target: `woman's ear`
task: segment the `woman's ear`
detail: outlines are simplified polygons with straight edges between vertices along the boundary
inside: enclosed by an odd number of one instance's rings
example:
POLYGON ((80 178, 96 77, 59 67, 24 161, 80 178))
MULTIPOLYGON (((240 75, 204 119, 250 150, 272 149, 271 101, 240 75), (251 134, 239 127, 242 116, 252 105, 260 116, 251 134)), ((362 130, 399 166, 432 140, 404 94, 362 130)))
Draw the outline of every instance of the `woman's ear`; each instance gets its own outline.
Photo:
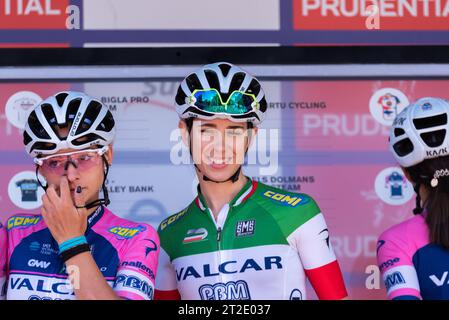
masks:
POLYGON ((249 133, 248 140, 248 149, 250 148, 252 144, 255 139, 258 132, 258 127, 253 127, 250 129, 248 129, 248 135, 249 133))
POLYGON ((184 144, 187 148, 190 148, 190 142, 189 144, 190 139, 188 130, 186 122, 184 120, 180 120, 178 124, 178 127, 181 133, 182 140, 184 144))
POLYGON ((109 166, 113 165, 112 164, 113 156, 113 144, 110 144, 108 149, 106 153, 105 152, 105 156, 109 166))

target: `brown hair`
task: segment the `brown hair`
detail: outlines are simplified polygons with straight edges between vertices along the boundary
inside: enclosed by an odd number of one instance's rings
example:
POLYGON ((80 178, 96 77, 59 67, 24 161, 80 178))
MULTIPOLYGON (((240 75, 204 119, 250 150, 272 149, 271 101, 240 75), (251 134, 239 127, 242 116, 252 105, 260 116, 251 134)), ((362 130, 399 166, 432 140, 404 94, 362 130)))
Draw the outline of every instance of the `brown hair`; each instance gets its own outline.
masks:
POLYGON ((419 185, 424 185, 427 191, 427 197, 423 205, 427 212, 425 220, 429 230, 429 240, 433 243, 449 249, 449 176, 443 176, 438 179, 438 184, 436 187, 432 187, 430 183, 436 170, 449 169, 449 156, 445 156, 432 159, 428 159, 414 166, 405 169, 410 175, 413 181, 419 185))

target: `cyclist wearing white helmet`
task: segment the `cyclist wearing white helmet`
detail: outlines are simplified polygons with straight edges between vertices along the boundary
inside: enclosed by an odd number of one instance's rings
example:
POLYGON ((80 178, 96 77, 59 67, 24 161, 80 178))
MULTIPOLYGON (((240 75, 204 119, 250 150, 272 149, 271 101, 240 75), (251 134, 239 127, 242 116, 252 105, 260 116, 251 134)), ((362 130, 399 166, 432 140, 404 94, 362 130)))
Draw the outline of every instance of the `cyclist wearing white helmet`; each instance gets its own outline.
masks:
POLYGON ((24 133, 24 142, 27 152, 35 159, 37 180, 46 191, 42 198, 41 215, 20 214, 10 217, 5 226, 8 233, 8 256, 6 270, 7 276, 6 299, 50 300, 55 299, 152 299, 159 248, 157 232, 149 225, 119 218, 106 208, 109 200, 105 182, 113 156, 112 147, 115 134, 115 121, 107 107, 97 100, 82 93, 66 91, 58 93, 39 103, 29 115, 24 133), (39 181, 38 172, 45 178, 46 183, 39 181), (99 196, 102 188, 104 197, 99 196))
POLYGON ((161 241, 161 251, 156 282, 156 299, 201 299, 205 300, 246 299, 306 299, 305 282, 307 276, 320 299, 341 299, 347 296, 340 269, 329 240, 329 234, 324 218, 314 200, 305 194, 297 194, 274 188, 253 180, 243 174, 241 167, 246 153, 257 131, 257 125, 263 121, 267 106, 264 92, 258 80, 242 69, 229 63, 221 62, 204 66, 184 79, 180 85, 176 97, 176 109, 181 119, 179 124, 185 144, 189 147, 199 181, 198 195, 187 208, 162 221, 158 230, 161 241))
POLYGON ((446 278, 449 261, 449 125, 448 121, 449 109, 449 101, 439 98, 427 97, 418 100, 410 105, 397 115, 392 126, 389 139, 390 149, 409 181, 413 184, 416 195, 416 206, 413 211, 415 216, 385 231, 379 238, 377 249, 378 264, 390 299, 449 299, 449 286, 446 278))

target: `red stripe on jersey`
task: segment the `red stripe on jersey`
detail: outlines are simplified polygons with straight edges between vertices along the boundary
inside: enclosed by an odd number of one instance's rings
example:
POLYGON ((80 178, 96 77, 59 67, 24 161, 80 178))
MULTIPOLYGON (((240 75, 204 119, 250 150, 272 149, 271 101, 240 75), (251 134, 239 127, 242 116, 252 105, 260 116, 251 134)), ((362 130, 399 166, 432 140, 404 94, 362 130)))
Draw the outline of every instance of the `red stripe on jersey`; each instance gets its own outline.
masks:
POLYGON ((335 261, 320 267, 314 269, 304 270, 313 287, 317 295, 320 300, 338 300, 346 297, 347 293, 340 268, 338 263, 335 259, 335 261))
POLYGON ((258 185, 258 182, 253 180, 252 183, 252 189, 249 194, 245 196, 245 197, 242 201, 242 203, 248 199, 255 191, 258 185))
POLYGON ((179 294, 178 290, 163 291, 159 290, 155 290, 155 300, 181 300, 180 294, 179 294))

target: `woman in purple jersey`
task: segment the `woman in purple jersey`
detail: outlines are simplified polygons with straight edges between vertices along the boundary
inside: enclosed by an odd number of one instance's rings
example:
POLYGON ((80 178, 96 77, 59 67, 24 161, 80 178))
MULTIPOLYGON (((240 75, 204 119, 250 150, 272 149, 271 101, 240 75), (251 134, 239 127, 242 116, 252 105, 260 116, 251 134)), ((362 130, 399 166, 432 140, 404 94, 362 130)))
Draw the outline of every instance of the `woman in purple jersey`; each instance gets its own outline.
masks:
POLYGON ((6 226, 8 231, 7 286, 7 299, 49 300, 54 299, 152 299, 159 249, 159 240, 156 232, 150 225, 134 223, 116 216, 106 208, 109 202, 105 181, 113 158, 112 145, 115 134, 115 122, 111 113, 101 102, 82 93, 69 91, 56 94, 39 103, 29 115, 24 132, 24 143, 27 151, 34 159, 36 166, 36 178, 45 191, 42 200, 41 215, 15 215, 8 219, 6 226), (38 172, 44 177, 46 182, 39 181, 38 172), (100 199, 100 189, 104 195, 100 199))
POLYGON ((412 182, 416 195, 416 207, 413 212, 415 216, 389 229, 380 236, 377 249, 379 266, 390 299, 449 299, 449 286, 447 277, 449 268, 449 124, 448 120, 449 110, 449 101, 438 98, 423 98, 405 108, 395 119, 391 131, 389 141, 391 151, 403 170, 408 180, 412 182))

